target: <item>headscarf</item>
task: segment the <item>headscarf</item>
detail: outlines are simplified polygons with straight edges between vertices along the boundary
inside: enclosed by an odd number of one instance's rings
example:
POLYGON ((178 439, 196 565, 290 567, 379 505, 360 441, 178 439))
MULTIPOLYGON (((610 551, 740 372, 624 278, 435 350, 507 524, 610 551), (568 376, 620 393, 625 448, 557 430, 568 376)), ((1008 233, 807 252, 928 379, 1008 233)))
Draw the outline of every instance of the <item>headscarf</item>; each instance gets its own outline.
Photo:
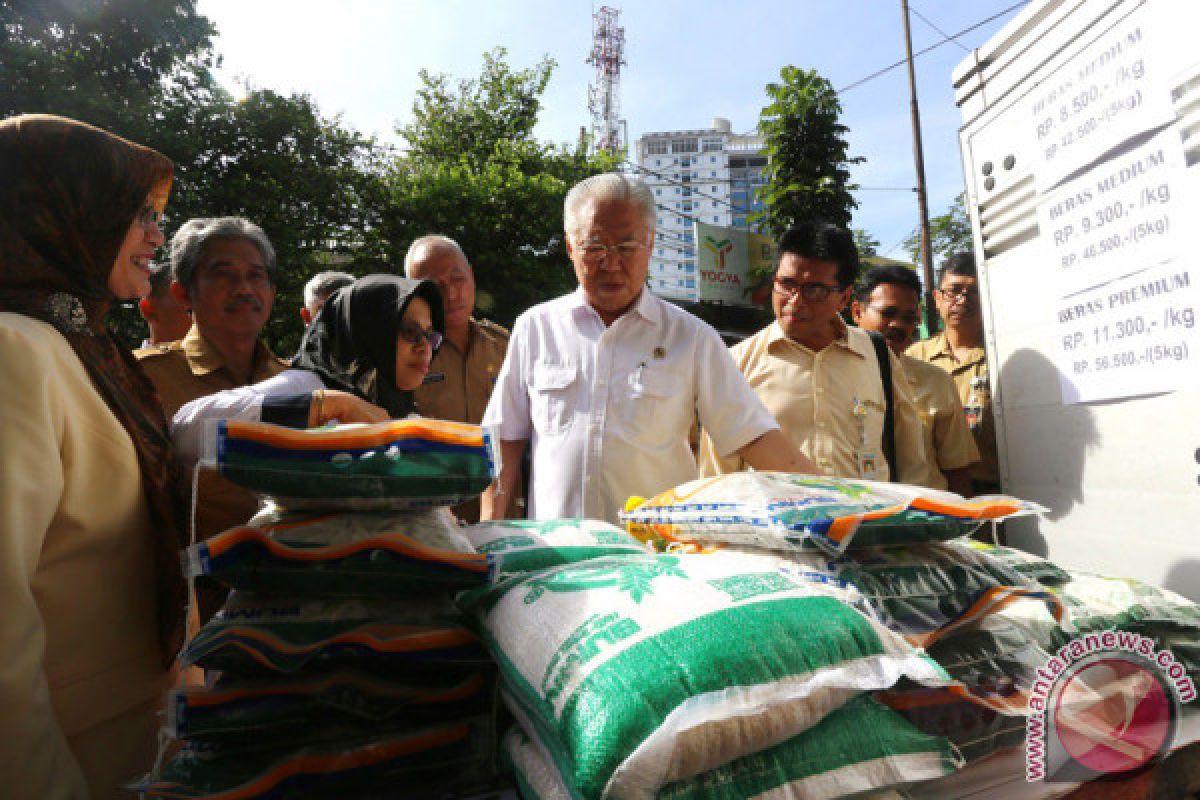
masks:
POLYGON ((166 663, 174 656, 182 633, 182 612, 186 595, 178 558, 186 512, 186 483, 169 438, 162 408, 154 388, 128 351, 107 330, 103 320, 114 298, 106 283, 128 231, 150 194, 155 210, 162 210, 171 186, 174 166, 163 155, 97 128, 65 118, 47 115, 23 115, 0 121, 0 311, 14 312, 48 322, 62 334, 83 364, 95 388, 131 438, 135 447, 150 517, 156 568, 156 602, 159 640, 166 663))
POLYGON ((402 319, 412 297, 422 297, 429 303, 434 330, 444 334, 445 328, 442 301, 436 284, 429 280, 417 281, 386 274, 377 274, 361 278, 330 296, 306 331, 292 366, 317 373, 327 387, 350 392, 388 411, 393 418, 403 418, 415 410, 412 392, 398 389, 395 384, 396 343, 402 319))

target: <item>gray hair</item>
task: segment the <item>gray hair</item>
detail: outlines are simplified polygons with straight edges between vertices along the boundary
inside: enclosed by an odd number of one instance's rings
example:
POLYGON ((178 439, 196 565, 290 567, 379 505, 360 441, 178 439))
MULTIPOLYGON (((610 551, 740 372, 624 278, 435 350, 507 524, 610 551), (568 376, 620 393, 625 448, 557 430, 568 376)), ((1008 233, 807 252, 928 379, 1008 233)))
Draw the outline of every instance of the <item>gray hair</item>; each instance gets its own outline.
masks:
POLYGON ((323 303, 334 291, 355 282, 354 276, 342 271, 323 271, 313 276, 306 284, 303 291, 304 305, 311 313, 319 303, 323 303))
POLYGON ((649 187, 637 177, 621 173, 603 173, 584 179, 569 190, 564 201, 564 230, 569 235, 574 235, 578 230, 579 222, 578 215, 588 200, 603 202, 631 202, 638 206, 642 214, 643 220, 648 230, 654 231, 656 221, 656 209, 654 197, 649 187))
POLYGON ((217 218, 196 218, 189 220, 178 229, 170 243, 170 258, 174 279, 189 289, 193 287, 196 268, 207 244, 214 239, 245 239, 256 245, 264 261, 271 284, 278 284, 278 272, 275 251, 264 231, 257 225, 242 217, 221 217, 217 218))
POLYGON ((418 253, 427 248, 433 250, 440 248, 447 248, 456 251, 462 258, 464 262, 469 263, 460 245, 450 237, 440 234, 429 234, 420 237, 413 241, 406 253, 404 261, 404 271, 406 277, 413 279, 413 272, 418 253))

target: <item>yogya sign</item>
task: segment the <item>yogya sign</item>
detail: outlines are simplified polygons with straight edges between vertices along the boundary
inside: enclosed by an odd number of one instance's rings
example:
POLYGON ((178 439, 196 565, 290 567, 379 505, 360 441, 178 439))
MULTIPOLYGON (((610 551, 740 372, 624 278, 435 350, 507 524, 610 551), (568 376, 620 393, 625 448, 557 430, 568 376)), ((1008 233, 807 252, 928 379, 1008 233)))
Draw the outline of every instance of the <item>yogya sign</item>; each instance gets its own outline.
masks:
POLYGON ((749 295, 750 288, 749 276, 754 267, 770 265, 772 258, 772 243, 769 237, 741 229, 712 225, 696 222, 693 227, 697 245, 697 299, 731 305, 754 305, 749 295))

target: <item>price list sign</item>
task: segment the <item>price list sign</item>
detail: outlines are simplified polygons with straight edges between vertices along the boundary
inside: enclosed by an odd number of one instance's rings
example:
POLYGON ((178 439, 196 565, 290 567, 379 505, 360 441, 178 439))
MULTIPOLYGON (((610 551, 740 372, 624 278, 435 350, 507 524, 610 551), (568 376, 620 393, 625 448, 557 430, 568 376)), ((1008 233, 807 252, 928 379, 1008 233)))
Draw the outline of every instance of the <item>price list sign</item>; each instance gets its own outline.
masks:
POLYGON ((1115 27, 1077 55, 1034 93, 1028 107, 1028 116, 1034 127, 1040 165, 1036 171, 1039 187, 1045 190, 1115 146, 1140 133, 1170 121, 1174 117, 1166 73, 1156 49, 1164 40, 1148 22, 1129 20, 1115 27))
POLYGON ((1065 404, 1167 392, 1200 383, 1200 339, 1197 335, 1196 316, 1200 298, 1200 271, 1172 261, 1062 299, 1057 306, 1058 336, 1056 351, 1065 404))

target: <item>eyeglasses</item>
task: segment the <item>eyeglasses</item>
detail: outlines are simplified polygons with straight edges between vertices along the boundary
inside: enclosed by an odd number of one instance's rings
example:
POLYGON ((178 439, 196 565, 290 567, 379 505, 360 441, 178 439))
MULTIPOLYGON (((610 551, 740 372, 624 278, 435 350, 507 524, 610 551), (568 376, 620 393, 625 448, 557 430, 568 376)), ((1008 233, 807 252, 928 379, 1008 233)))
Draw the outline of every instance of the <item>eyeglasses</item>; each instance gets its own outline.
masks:
POLYGON ((425 341, 435 352, 443 341, 443 335, 434 329, 426 329, 411 321, 402 321, 398 329, 398 336, 413 346, 418 346, 425 341))
POLYGON ((979 295, 979 291, 978 286, 973 285, 969 286, 957 286, 936 290, 946 298, 952 302, 962 301, 968 299, 978 299, 979 295))
POLYGON ((920 314, 913 312, 902 312, 898 309, 894 307, 880 307, 867 305, 866 308, 878 314, 884 319, 889 321, 898 320, 909 325, 917 325, 921 320, 920 314))
POLYGON ((640 241, 627 241, 612 245, 606 245, 596 242, 590 242, 580 247, 582 261, 589 266, 600 266, 606 264, 609 258, 610 254, 614 254, 624 261, 638 254, 646 245, 640 241))
POLYGON ((825 301, 832 293, 842 290, 838 286, 815 282, 805 283, 798 283, 790 279, 777 279, 773 283, 774 291, 790 300, 799 295, 806 301, 815 303, 825 301))
POLYGON ((145 206, 137 213, 136 220, 141 227, 145 230, 160 229, 165 222, 165 218, 163 214, 150 206, 145 206))

